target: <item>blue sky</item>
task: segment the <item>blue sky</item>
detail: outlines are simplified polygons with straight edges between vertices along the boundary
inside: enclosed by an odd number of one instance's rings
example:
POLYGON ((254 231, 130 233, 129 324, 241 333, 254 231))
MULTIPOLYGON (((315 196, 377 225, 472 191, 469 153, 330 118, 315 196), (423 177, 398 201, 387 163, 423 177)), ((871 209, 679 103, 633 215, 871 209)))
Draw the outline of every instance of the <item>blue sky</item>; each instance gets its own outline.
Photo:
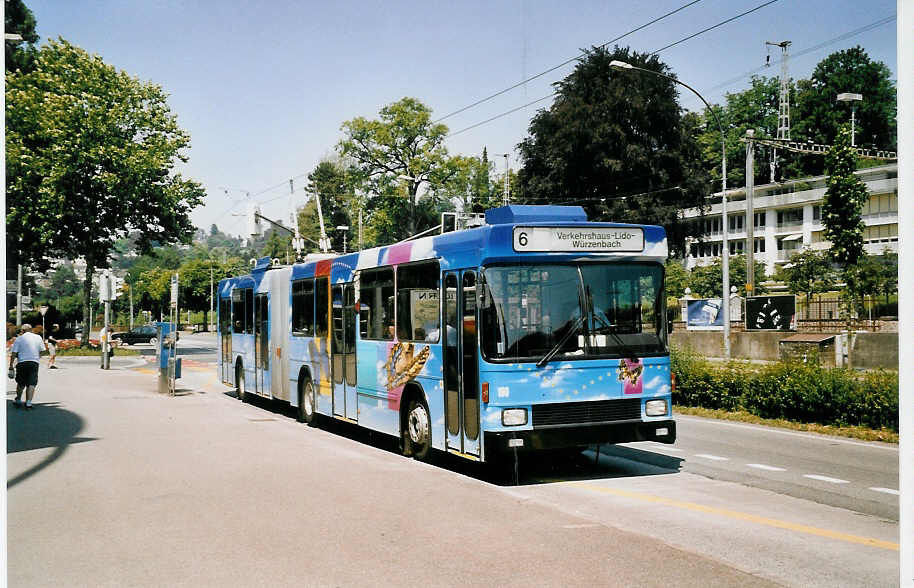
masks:
MULTIPOLYGON (((139 78, 162 85, 181 126, 191 132, 192 146, 184 173, 205 185, 207 201, 191 215, 196 225, 208 229, 212 222, 234 235, 244 232, 245 220, 230 213, 243 211, 246 190, 270 218, 289 218, 289 179, 295 177, 295 203, 304 203, 305 177, 341 138, 340 124, 356 116, 376 117, 380 108, 405 96, 414 96, 432 108, 436 119, 579 55, 581 49, 601 44, 686 4, 687 0, 636 2, 578 0, 571 2, 521 0, 482 2, 398 1, 273 2, 233 1, 69 1, 25 0, 35 15, 42 41, 60 36, 139 78)), ((811 51, 806 50, 895 15, 896 0, 779 0, 739 19, 659 53, 676 74, 713 103, 748 86, 748 75, 726 86, 720 85, 765 65, 766 41, 791 40, 790 76, 808 78, 815 64, 832 52, 859 44, 896 75, 896 24, 894 20, 811 51)), ((767 0, 703 0, 618 42, 649 53, 760 5, 767 0)), ((480 154, 485 146, 502 171, 505 160, 492 155, 509 152, 512 167, 516 167, 515 145, 523 139, 532 114, 551 103, 549 99, 447 139, 450 153, 480 154)), ((453 133, 552 93, 551 85, 573 70, 572 63, 445 121, 453 133)), ((699 109, 699 99, 683 94, 680 101, 688 109, 699 109)), ((759 73, 776 77, 779 52, 772 50, 772 67, 759 73)))

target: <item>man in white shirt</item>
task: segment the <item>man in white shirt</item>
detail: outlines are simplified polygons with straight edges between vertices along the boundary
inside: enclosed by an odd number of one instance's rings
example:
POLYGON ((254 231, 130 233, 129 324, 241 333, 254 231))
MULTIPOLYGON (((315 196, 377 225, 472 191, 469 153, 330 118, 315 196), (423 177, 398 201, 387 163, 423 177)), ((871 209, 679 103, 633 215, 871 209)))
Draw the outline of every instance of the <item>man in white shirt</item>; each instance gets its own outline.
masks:
POLYGON ((10 351, 10 359, 9 368, 13 370, 14 362, 19 361, 16 365, 16 379, 17 385, 14 406, 18 409, 21 405, 21 397, 24 388, 26 392, 26 410, 32 409, 32 401, 38 381, 38 369, 41 350, 48 349, 42 337, 32 331, 31 325, 23 323, 21 335, 14 342, 10 351))

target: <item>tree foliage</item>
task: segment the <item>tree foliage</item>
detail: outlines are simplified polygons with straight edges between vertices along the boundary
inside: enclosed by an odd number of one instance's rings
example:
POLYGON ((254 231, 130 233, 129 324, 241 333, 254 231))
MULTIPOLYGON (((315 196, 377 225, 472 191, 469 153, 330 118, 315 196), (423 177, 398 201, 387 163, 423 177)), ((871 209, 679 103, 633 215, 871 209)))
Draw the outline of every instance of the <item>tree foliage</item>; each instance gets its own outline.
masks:
POLYGON ((34 69, 34 61, 37 50, 35 46, 39 39, 36 30, 36 21, 32 12, 22 0, 8 0, 4 1, 5 34, 19 34, 22 38, 21 42, 5 41, 5 64, 6 72, 18 71, 27 72, 34 69))
MULTIPOLYGON (((689 284, 694 296, 703 298, 712 297, 720 297, 722 290, 722 263, 720 258, 716 258, 711 264, 696 267, 691 270, 689 284)), ((747 283, 747 261, 744 255, 732 255, 728 257, 729 279, 731 286, 738 286, 747 283)), ((765 268, 763 263, 755 261, 755 293, 760 294, 766 291, 762 283, 765 279, 765 268)), ((742 295, 746 292, 738 292, 742 295)))
MULTIPOLYGON (((620 60, 663 75, 672 75, 671 70, 654 55, 637 53, 627 48, 593 48, 588 50, 573 72, 554 85, 558 93, 550 108, 538 111, 529 125, 528 136, 519 145, 523 166, 519 173, 521 200, 535 204, 580 204, 587 210, 589 219, 659 224, 669 228, 679 225, 678 209, 703 206, 708 191, 703 171, 695 167, 687 176, 683 152, 693 138, 684 135, 676 85, 670 80, 644 72, 612 70, 610 61, 620 60)), ((682 251, 684 242, 677 231, 668 231, 677 238, 672 240, 673 250, 682 251)))
POLYGON ((824 235, 832 244, 830 256, 845 269, 855 264, 864 253, 863 244, 864 224, 862 218, 862 210, 868 199, 868 191, 861 179, 855 174, 857 158, 856 151, 851 146, 849 125, 844 125, 839 132, 834 144, 827 154, 825 162, 827 176, 826 183, 826 190, 822 206, 822 222, 824 226, 824 235))
POLYGON ((818 143, 830 144, 836 141, 842 126, 849 122, 851 105, 835 101, 839 93, 860 93, 864 99, 856 104, 856 145, 874 145, 879 148, 894 150, 897 142, 896 127, 896 91, 889 68, 883 63, 871 60, 863 48, 857 46, 849 49, 833 53, 817 64, 809 80, 798 81, 796 106, 794 110, 796 136, 818 143))
MULTIPOLYGON (((325 229, 334 251, 343 251, 343 233, 334 229, 338 226, 350 226, 350 235, 356 236, 358 218, 357 201, 354 184, 355 176, 340 160, 325 160, 320 162, 308 176, 307 190, 312 196, 320 199, 322 216, 324 217, 325 229)), ((306 206, 298 211, 299 232, 306 238, 306 250, 317 250, 317 243, 320 237, 320 230, 317 205, 310 201, 306 206)))
MULTIPOLYGON (((446 166, 448 154, 443 142, 448 130, 445 125, 431 123, 431 109, 415 98, 406 97, 382 108, 379 113, 379 119, 370 120, 363 117, 357 117, 342 124, 344 137, 336 147, 342 156, 351 158, 360 172, 367 192, 376 196, 400 195, 395 186, 405 182, 405 191, 402 195, 408 211, 407 221, 396 233, 401 238, 414 234, 419 230, 416 198, 420 187, 424 183, 439 185, 447 180, 451 172, 446 166)), ((383 210, 388 204, 381 204, 383 210)))
POLYGON ((829 291, 835 286, 836 278, 828 256, 824 253, 807 249, 790 257, 789 263, 781 269, 781 275, 790 292, 794 294, 805 294, 808 305, 812 294, 829 291))
POLYGON ((62 39, 43 46, 36 56, 34 71, 7 73, 6 100, 7 146, 7 228, 9 263, 26 262, 38 267, 46 266, 51 255, 70 258, 83 257, 88 265, 84 290, 84 321, 88 321, 89 297, 94 270, 108 266, 110 253, 117 239, 133 232, 140 250, 147 250, 154 244, 190 239, 194 231, 188 213, 201 202, 205 192, 198 183, 184 179, 175 170, 176 164, 187 160, 183 152, 189 145, 189 135, 179 127, 160 86, 139 81, 62 39))

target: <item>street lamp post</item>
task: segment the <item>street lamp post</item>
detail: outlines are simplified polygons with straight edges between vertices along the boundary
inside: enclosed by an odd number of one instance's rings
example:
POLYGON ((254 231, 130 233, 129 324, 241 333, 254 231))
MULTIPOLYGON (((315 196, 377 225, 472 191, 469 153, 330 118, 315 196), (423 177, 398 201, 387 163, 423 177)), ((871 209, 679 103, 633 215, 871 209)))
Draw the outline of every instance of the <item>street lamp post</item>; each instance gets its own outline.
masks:
POLYGON ((686 88, 696 95, 706 106, 718 125, 721 137, 722 155, 722 253, 722 304, 724 308, 723 327, 724 350, 725 358, 729 359, 731 355, 730 338, 730 294, 729 271, 729 256, 726 181, 727 176, 726 165, 726 149, 725 136, 722 124, 716 112, 699 92, 687 84, 673 77, 651 70, 634 66, 626 62, 614 60, 610 64, 611 68, 618 70, 635 70, 655 75, 669 80, 686 88))
POLYGON ((336 226, 336 230, 342 231, 343 237, 343 251, 344 255, 347 251, 346 250, 346 236, 349 229, 349 226, 345 225, 336 226))
POLYGON ((855 116, 856 102, 862 101, 862 95, 858 93, 842 93, 837 95, 837 101, 847 102, 851 102, 851 146, 855 148, 855 116))

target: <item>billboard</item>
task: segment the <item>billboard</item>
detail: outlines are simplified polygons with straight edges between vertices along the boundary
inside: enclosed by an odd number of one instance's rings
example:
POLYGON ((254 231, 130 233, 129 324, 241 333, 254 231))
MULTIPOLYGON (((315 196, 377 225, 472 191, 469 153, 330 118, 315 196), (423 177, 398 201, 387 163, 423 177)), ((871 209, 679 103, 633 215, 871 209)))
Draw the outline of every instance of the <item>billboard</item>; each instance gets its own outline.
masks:
POLYGON ((724 315, 722 311, 722 301, 719 297, 709 299, 699 299, 687 300, 686 315, 687 325, 687 329, 692 330, 722 330, 724 315))
POLYGON ((789 331, 796 330, 796 298, 792 295, 780 295, 776 296, 758 296, 746 298, 746 330, 766 330, 789 331))

